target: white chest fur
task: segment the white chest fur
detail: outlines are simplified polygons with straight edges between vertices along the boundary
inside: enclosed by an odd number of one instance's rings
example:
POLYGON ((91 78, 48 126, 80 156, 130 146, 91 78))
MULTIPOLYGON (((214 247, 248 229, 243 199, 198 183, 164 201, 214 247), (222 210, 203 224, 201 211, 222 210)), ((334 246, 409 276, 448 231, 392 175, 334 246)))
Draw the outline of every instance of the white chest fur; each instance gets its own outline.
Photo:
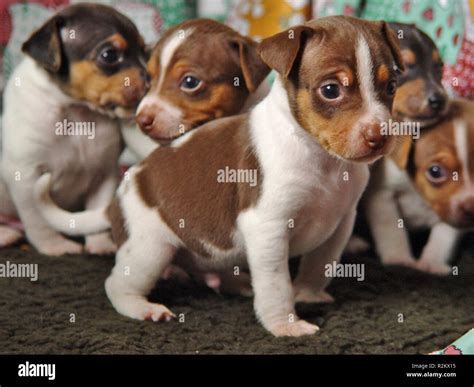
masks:
POLYGON ((278 79, 269 95, 252 113, 250 122, 252 138, 262 170, 263 179, 260 198, 256 210, 264 221, 286 223, 290 245, 290 254, 294 255, 311 251, 331 236, 344 217, 354 209, 367 183, 369 174, 367 165, 349 163, 332 156, 319 145, 316 140, 297 124, 290 111, 286 94, 278 79))

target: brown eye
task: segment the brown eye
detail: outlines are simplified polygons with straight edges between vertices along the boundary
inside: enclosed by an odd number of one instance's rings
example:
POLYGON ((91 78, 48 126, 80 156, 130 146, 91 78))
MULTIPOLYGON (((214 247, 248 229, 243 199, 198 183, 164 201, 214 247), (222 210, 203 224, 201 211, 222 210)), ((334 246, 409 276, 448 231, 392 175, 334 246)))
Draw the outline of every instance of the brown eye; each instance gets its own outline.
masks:
POLYGON ((391 80, 387 85, 387 87, 386 91, 389 96, 394 96, 396 92, 397 88, 397 82, 395 80, 391 80))
POLYGON ((447 178, 447 174, 445 170, 441 165, 437 163, 434 163, 430 165, 426 171, 426 176, 429 181, 434 184, 440 184, 444 182, 447 178))
POLYGON ((99 55, 99 61, 104 64, 108 65, 112 65, 116 64, 121 60, 121 56, 118 50, 117 50, 113 48, 107 48, 103 50, 102 50, 99 55))
POLYGON ((181 90, 189 92, 196 91, 201 86, 202 82, 201 80, 194 76, 190 75, 186 75, 182 80, 180 84, 180 86, 181 90))
POLYGON ((340 88, 338 84, 334 83, 330 83, 321 87, 320 90, 323 97, 329 100, 333 100, 338 98, 341 94, 340 88))

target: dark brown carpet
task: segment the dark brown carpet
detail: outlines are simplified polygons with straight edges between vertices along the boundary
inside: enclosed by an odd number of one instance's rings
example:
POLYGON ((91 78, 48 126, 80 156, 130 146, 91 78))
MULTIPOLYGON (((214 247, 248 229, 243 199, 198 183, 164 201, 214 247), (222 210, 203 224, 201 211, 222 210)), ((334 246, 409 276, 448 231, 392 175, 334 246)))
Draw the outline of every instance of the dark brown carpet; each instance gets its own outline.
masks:
POLYGON ((403 268, 384 268, 371 257, 356 260, 366 264, 366 281, 358 282, 354 279, 335 279, 328 290, 337 298, 333 305, 298 305, 299 315, 321 325, 321 329, 314 337, 292 338, 273 338, 257 322, 254 316, 251 299, 220 296, 209 291, 192 286, 182 287, 171 281, 161 284, 155 295, 177 314, 184 313, 185 322, 156 323, 135 321, 121 316, 114 311, 105 295, 103 284, 113 265, 113 259, 91 256, 47 257, 15 248, 0 251, 0 262, 39 263, 39 280, 33 283, 27 279, 12 279, 0 278, 0 354, 73 354, 151 354, 272 353, 322 353, 326 354, 379 353, 426 353, 445 346, 474 326, 474 259, 473 238, 464 241, 459 262, 459 273, 457 277, 439 278, 403 268), (404 317, 404 323, 397 322, 400 312, 404 317), (72 312, 76 321, 70 322, 72 312))

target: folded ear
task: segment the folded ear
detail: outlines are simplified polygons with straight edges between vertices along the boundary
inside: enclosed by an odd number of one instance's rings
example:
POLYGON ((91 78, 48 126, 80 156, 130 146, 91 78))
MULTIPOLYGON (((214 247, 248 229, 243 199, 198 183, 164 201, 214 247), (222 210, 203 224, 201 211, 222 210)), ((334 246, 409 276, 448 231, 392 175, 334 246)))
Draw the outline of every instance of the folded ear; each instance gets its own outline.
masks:
POLYGON ((279 74, 285 78, 288 78, 297 57, 304 44, 304 39, 316 32, 312 28, 305 26, 296 26, 265 39, 259 45, 258 50, 263 61, 271 68, 276 70, 279 74))
POLYGON ((406 169, 408 164, 412 149, 413 145, 413 140, 411 136, 407 135, 405 136, 400 136, 400 138, 397 138, 397 143, 394 149, 388 157, 394 161, 400 169, 406 169))
POLYGON ((396 34, 389 26, 385 21, 381 21, 382 34, 389 46, 393 56, 396 64, 401 73, 405 70, 402 56, 401 54, 399 42, 396 34))
POLYGON ((230 47, 238 52, 239 63, 244 79, 245 84, 249 92, 254 92, 266 77, 270 71, 270 69, 261 59, 257 51, 257 43, 248 38, 241 37, 230 38, 230 47))
POLYGON ((31 57, 47 70, 51 72, 57 72, 60 70, 62 62, 62 48, 60 35, 60 31, 62 20, 56 16, 47 21, 44 25, 34 32, 22 46, 22 51, 31 57))

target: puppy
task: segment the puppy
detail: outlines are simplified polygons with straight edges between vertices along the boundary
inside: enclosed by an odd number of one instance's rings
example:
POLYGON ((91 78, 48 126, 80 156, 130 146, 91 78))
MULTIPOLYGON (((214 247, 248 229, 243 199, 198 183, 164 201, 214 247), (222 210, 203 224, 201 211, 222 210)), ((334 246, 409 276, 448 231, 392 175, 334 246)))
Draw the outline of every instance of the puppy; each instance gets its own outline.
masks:
MULTIPOLYGON (((256 43, 250 39, 242 36, 230 28, 213 20, 198 19, 179 24, 166 32, 154 48, 148 61, 148 69, 151 76, 151 88, 138 107, 136 121, 143 132, 123 126, 122 131, 127 147, 131 149, 139 160, 143 158, 160 144, 167 145, 175 138, 207 121, 247 110, 268 92, 268 82, 262 82, 270 70, 257 53, 256 43)), ((203 282, 217 291, 228 293, 249 294, 249 281, 243 285, 244 274, 238 277, 224 273, 206 273, 198 270, 181 256, 180 263, 193 278, 199 282, 203 282)), ((84 235, 90 221, 88 212, 76 213, 63 213, 59 217, 54 214, 59 208, 50 201, 37 203, 45 217, 58 230, 70 235, 84 235), (61 220, 64 227, 56 227, 61 220)), ((40 199, 48 196, 45 192, 40 199)))
POLYGON ((197 19, 182 23, 168 30, 153 49, 147 66, 151 79, 151 88, 138 107, 136 121, 142 132, 124 127, 123 134, 127 146, 141 160, 160 144, 165 145, 186 132, 202 124, 214 119, 239 113, 246 110, 260 100, 268 91, 268 83, 262 81, 269 74, 269 69, 260 59, 256 50, 256 43, 221 23, 206 19, 197 19))
MULTIPOLYGON (((46 222, 34 202, 33 185, 44 170, 52 173, 52 196, 61 206, 70 210, 89 209, 102 207, 111 201, 117 185, 117 161, 122 149, 120 136, 119 119, 132 118, 136 107, 148 88, 143 41, 136 28, 130 20, 110 7, 88 4, 79 4, 65 8, 50 19, 25 42, 22 48, 27 55, 13 74, 6 87, 3 123, 3 144, 1 169, 3 180, 0 186, 0 211, 4 216, 17 217, 22 221, 27 238, 39 252, 50 255, 81 252, 83 246, 63 237, 46 222)), ((92 253, 109 253, 115 247, 106 233, 86 237, 86 250, 92 253)), ((0 231, 0 245, 4 246, 15 242, 22 237, 21 232, 3 224, 0 231)))
MULTIPOLYGON (((374 240, 376 251, 384 264, 408 265, 440 274, 449 272, 449 267, 445 263, 451 256, 440 247, 430 260, 429 256, 434 253, 429 242, 418 264, 412 254, 407 232, 407 228, 422 226, 432 226, 440 221, 431 210, 421 211, 429 208, 429 203, 424 202, 423 198, 416 195, 407 173, 396 166, 396 159, 400 166, 404 167, 404 159, 412 144, 408 135, 392 158, 385 158, 375 165, 372 171, 369 187, 364 197, 365 214, 374 240), (401 201, 406 201, 406 197, 417 198, 410 207, 401 208, 401 201), (409 214, 409 208, 418 216, 417 225, 407 221, 407 215, 414 221, 414 217, 409 214)), ((448 100, 441 82, 443 64, 436 46, 428 36, 412 25, 394 24, 390 24, 400 38, 401 51, 406 70, 399 79, 399 83, 394 103, 393 114, 398 122, 411 123, 413 127, 424 130, 442 120, 448 109, 448 100)), ((432 231, 433 238, 440 240, 437 232, 432 231)))
POLYGON ((393 108, 393 118, 399 121, 419 121, 422 127, 427 127, 436 123, 448 111, 448 99, 447 94, 441 82, 442 77, 443 63, 439 52, 435 44, 428 35, 413 25, 398 23, 389 23, 390 27, 396 34, 399 39, 405 70, 399 77, 398 86, 393 108))
MULTIPOLYGON (((118 246, 115 266, 105 285, 108 297, 119 313, 140 320, 169 320, 174 315, 165 306, 148 302, 146 296, 175 255, 185 253, 203 267, 224 269, 247 262, 251 273, 256 315, 266 329, 276 336, 298 336, 316 333, 318 327, 298 318, 294 310, 295 297, 314 295, 319 296, 328 282, 323 269, 327 262, 337 261, 352 230, 357 203, 369 179, 368 164, 392 150, 394 143, 393 138, 381 135, 381 123, 389 118, 396 86, 397 71, 403 66, 396 40, 384 22, 372 22, 341 16, 315 20, 265 39, 259 48, 262 59, 279 74, 268 96, 247 114, 212 121, 174 141, 171 146, 157 149, 141 163, 130 170, 130 178, 122 182, 112 203, 107 210, 118 246), (288 266, 288 257, 302 254, 303 258, 293 291, 288 266), (238 173, 239 179, 224 177, 230 170, 238 173), (250 174, 256 178, 245 181, 250 174)), ((50 178, 46 174, 38 182, 40 187, 50 178)), ((97 224, 105 212, 97 211, 97 224)))
MULTIPOLYGON (((383 249, 390 243, 398 248, 391 253, 398 252, 399 263, 415 267, 421 270, 436 274, 448 274, 452 271, 449 263, 455 252, 457 242, 466 231, 474 227, 474 141, 474 103, 466 100, 451 101, 449 114, 435 126, 423 130, 421 137, 413 143, 412 147, 406 146, 393 156, 393 161, 386 161, 380 173, 385 173, 385 189, 391 188, 394 195, 390 202, 386 201, 386 206, 395 204, 400 212, 392 220, 391 234, 383 235, 384 241, 375 239, 383 249), (413 230, 431 228, 430 236, 417 262, 411 256, 408 238, 405 229, 413 230), (405 227, 395 233, 395 224, 402 218, 405 227), (403 172, 396 168, 395 162, 403 172), (394 239, 400 235, 404 238, 394 239)), ((387 216, 382 213, 385 208, 374 208, 373 201, 370 210, 379 210, 379 217, 387 216)), ((382 236, 379 231, 376 235, 382 236)))

